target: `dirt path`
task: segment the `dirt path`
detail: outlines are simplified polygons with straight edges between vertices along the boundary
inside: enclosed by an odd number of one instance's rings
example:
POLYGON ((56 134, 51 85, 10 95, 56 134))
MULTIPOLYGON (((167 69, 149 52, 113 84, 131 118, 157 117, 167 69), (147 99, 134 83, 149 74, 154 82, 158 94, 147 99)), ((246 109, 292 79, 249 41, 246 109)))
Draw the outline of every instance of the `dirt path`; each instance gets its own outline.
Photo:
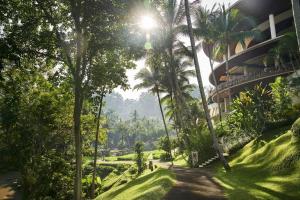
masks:
POLYGON ((22 200, 20 192, 17 189, 17 181, 20 175, 16 172, 9 172, 3 175, 0 175, 0 200, 6 200, 10 199, 17 200, 22 200))
POLYGON ((221 186, 212 179, 212 175, 208 170, 204 169, 193 169, 174 167, 172 169, 176 175, 177 182, 164 199, 167 200, 221 200, 226 199, 222 190, 221 186))

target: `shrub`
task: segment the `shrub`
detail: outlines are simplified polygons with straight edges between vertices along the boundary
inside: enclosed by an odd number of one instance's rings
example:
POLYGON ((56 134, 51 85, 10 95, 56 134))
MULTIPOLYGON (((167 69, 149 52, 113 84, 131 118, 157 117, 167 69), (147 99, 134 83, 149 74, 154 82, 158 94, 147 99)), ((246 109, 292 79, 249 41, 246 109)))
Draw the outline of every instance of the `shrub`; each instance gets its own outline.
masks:
POLYGON ((143 150, 144 146, 142 142, 137 142, 135 146, 136 158, 136 162, 138 169, 138 174, 140 174, 144 171, 145 167, 145 163, 143 150))
POLYGON ((240 130, 249 135, 247 136, 259 135, 261 134, 269 117, 271 112, 272 102, 270 91, 260 85, 258 85, 252 90, 240 93, 240 97, 234 100, 232 104, 232 111, 228 118, 228 124, 230 125, 230 129, 240 130))
POLYGON ((230 134, 231 132, 232 134, 232 130, 231 130, 229 125, 225 119, 225 121, 223 120, 224 121, 220 122, 217 124, 216 125, 215 131, 217 136, 219 137, 223 137, 230 134))
POLYGON ((130 170, 128 170, 131 175, 133 175, 137 173, 137 168, 133 166, 130 168, 128 169, 130 170))
POLYGON ((274 103, 273 108, 274 109, 273 114, 274 112, 273 116, 275 120, 280 120, 288 118, 289 114, 292 110, 292 101, 291 97, 289 93, 289 89, 287 80, 281 77, 277 77, 279 78, 276 78, 275 82, 270 84, 270 85, 272 89, 272 98, 274 103))
POLYGON ((163 151, 159 150, 155 150, 157 151, 154 151, 152 155, 153 155, 153 159, 160 159, 160 157, 163 153, 163 151))
POLYGON ((160 149, 166 152, 160 155, 160 159, 164 161, 170 161, 172 158, 171 153, 170 155, 171 149, 171 145, 169 139, 165 136, 166 137, 161 137, 159 141, 159 145, 158 143, 160 149))
POLYGON ((189 145, 187 149, 186 150, 186 155, 189 155, 188 159, 188 163, 192 168, 191 152, 193 151, 197 151, 198 153, 198 163, 196 164, 200 164, 207 160, 211 158, 215 155, 215 151, 213 147, 212 142, 211 136, 208 131, 208 130, 205 129, 200 132, 199 133, 198 129, 192 129, 187 137, 188 137, 189 145))
POLYGON ((293 134, 294 137, 298 139, 300 136, 300 118, 298 118, 294 123, 292 126, 291 130, 293 134))
POLYGON ((170 158, 169 153, 168 153, 165 152, 161 154, 159 158, 161 161, 170 161, 170 158))
POLYGON ((102 163, 97 169, 97 173, 99 174, 102 179, 107 176, 104 174, 108 174, 107 175, 111 173, 112 172, 108 172, 111 170, 117 174, 119 175, 120 174, 127 170, 130 166, 129 164, 121 163, 102 163))
MULTIPOLYGON (((85 199, 86 198, 91 194, 92 178, 92 174, 90 174, 86 176, 82 179, 82 186, 85 199)), ((101 186, 102 181, 101 183, 101 178, 97 176, 95 179, 95 194, 97 197, 100 193, 101 189, 102 184, 101 186)))
POLYGON ((125 155, 117 157, 117 160, 120 161, 130 161, 134 160, 134 154, 127 154, 129 155, 125 155))
POLYGON ((97 168, 97 175, 101 177, 102 179, 109 175, 112 171, 114 171, 115 168, 111 166, 98 165, 100 166, 98 167, 97 168))
POLYGON ((58 155, 53 152, 46 153, 48 154, 32 157, 31 162, 25 163, 22 173, 22 180, 24 192, 25 199, 45 199, 43 198, 62 200, 72 199, 73 191, 73 176, 74 178, 73 170, 70 164, 63 159, 61 155, 58 155))

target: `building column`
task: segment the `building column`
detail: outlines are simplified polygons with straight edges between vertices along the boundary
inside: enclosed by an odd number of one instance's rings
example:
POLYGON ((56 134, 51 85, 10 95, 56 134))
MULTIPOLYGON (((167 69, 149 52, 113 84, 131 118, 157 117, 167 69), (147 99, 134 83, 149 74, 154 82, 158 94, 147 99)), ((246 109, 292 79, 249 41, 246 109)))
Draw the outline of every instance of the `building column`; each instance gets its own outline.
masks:
POLYGON ((270 14, 269 17, 270 29, 271 35, 271 39, 277 38, 276 37, 276 32, 275 19, 273 14, 270 14))
POLYGON ((227 98, 224 98, 224 111, 226 114, 227 110, 227 105, 228 101, 227 103, 227 98))
POLYGON ((231 54, 230 50, 231 52, 230 45, 228 45, 227 49, 228 47, 228 58, 230 58, 231 54))
POLYGON ((248 74, 247 67, 245 65, 243 68, 243 72, 244 76, 247 76, 248 74))

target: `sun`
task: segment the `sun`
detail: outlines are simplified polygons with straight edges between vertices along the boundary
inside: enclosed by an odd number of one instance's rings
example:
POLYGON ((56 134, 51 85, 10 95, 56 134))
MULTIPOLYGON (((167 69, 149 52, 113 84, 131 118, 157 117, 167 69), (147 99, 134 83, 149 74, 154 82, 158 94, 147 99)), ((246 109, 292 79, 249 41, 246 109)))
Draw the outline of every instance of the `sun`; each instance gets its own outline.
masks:
POLYGON ((143 16, 141 19, 140 23, 140 27, 145 30, 148 31, 156 27, 156 25, 157 25, 155 21, 152 17, 148 16, 143 16))

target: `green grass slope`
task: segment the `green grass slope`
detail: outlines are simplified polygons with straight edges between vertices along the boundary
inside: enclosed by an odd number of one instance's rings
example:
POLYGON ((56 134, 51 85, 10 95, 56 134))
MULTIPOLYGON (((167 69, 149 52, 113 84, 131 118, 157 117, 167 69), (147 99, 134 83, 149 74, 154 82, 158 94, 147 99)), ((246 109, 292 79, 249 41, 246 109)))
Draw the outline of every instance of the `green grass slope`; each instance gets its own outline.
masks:
POLYGON ((300 143, 291 140, 292 135, 291 132, 283 129, 267 133, 263 138, 254 140, 249 143, 242 149, 231 159, 230 164, 232 167, 232 171, 227 173, 220 167, 217 170, 216 175, 216 179, 225 189, 228 199, 241 199, 245 200, 260 199, 285 200, 300 199, 300 143))
MULTIPOLYGON (((130 153, 132 154, 128 154, 120 156, 111 156, 105 157, 105 160, 108 161, 134 161, 136 156, 136 154, 134 153, 130 153)), ((144 151, 144 155, 147 159, 151 154, 151 159, 160 159, 160 156, 165 152, 161 150, 153 150, 151 151, 144 151)))
POLYGON ((160 169, 160 168, 150 173, 146 173, 139 177, 125 184, 112 188, 95 199, 98 200, 152 200, 158 200, 162 199, 165 194, 170 190, 175 180, 175 175, 170 171, 166 169, 160 169))

